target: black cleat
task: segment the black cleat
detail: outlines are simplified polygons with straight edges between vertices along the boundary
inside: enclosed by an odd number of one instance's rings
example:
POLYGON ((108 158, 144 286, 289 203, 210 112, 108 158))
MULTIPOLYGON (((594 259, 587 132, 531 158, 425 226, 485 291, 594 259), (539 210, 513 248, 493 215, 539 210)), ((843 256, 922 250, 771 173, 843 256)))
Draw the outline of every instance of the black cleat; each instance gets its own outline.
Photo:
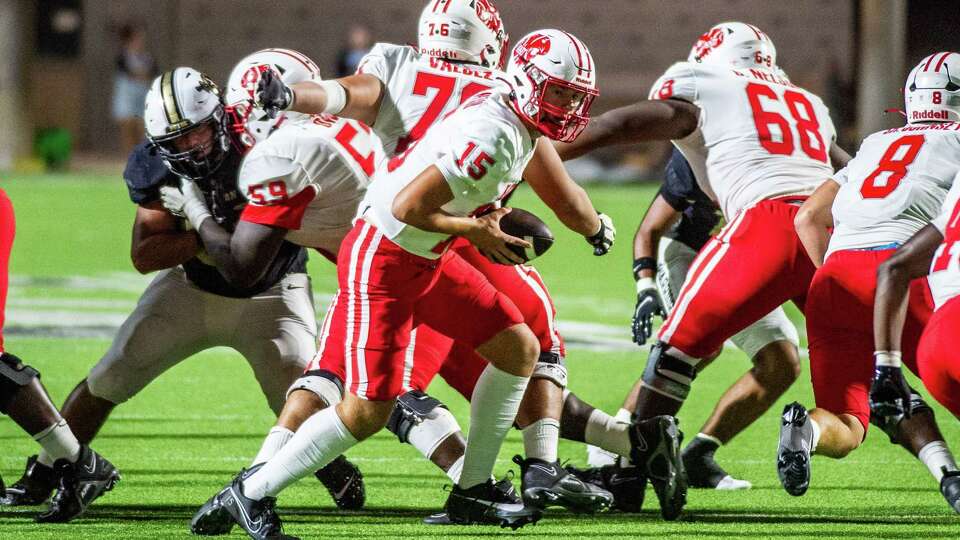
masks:
MULTIPOLYGON (((192 533, 198 535, 224 535, 230 532, 235 524, 229 512, 221 505, 218 493, 205 502, 192 518, 190 528, 192 533)), ((243 469, 231 480, 231 484, 238 479, 242 481, 249 477, 262 467, 263 463, 259 463, 247 469, 243 469)))
POLYGON ((65 523, 81 515, 93 501, 106 492, 111 490, 120 479, 120 474, 111 463, 84 445, 76 462, 72 463, 63 458, 54 462, 54 469, 59 477, 59 484, 47 510, 36 517, 38 523, 65 523))
POLYGON ((38 455, 28 457, 24 473, 21 478, 12 485, 7 487, 5 495, 0 500, 0 504, 9 506, 38 505, 46 501, 57 487, 58 481, 57 476, 52 467, 45 466, 37 461, 38 455))
MULTIPOLYGON (((515 488, 509 475, 494 484, 494 489, 500 493, 500 498, 515 504, 522 504, 522 500, 515 488)), ((432 514, 423 519, 423 523, 429 525, 452 525, 456 524, 449 517, 446 512, 438 512, 440 513, 432 514)))
POLYGON ((609 491, 614 497, 612 508, 623 512, 636 513, 640 512, 644 500, 647 478, 641 475, 636 467, 622 467, 615 464, 594 468, 580 469, 569 465, 564 467, 573 475, 585 482, 609 491))
POLYGON ((517 529, 529 523, 536 523, 542 515, 540 509, 527 507, 508 496, 498 489, 491 479, 486 482, 467 489, 454 485, 444 506, 444 510, 449 520, 456 524, 492 524, 517 529))
POLYGON ((358 467, 341 455, 321 469, 315 472, 315 476, 327 489, 339 509, 348 510, 361 510, 365 503, 365 488, 362 474, 358 467))
POLYGON ((945 467, 941 469, 945 475, 941 478, 940 487, 940 491, 950 506, 955 512, 960 513, 960 471, 947 471, 945 467))
POLYGON ((780 481, 785 490, 791 495, 798 496, 804 495, 809 486, 811 475, 811 467, 810 463, 813 439, 813 428, 809 420, 807 411, 800 403, 794 402, 785 407, 782 414, 777 459, 777 470, 780 481))
POLYGON ((242 479, 238 476, 226 487, 216 495, 217 502, 230 516, 236 524, 241 526, 251 539, 258 540, 295 539, 295 537, 283 535, 281 520, 275 510, 276 499, 272 497, 265 497, 259 501, 248 498, 243 494, 242 479))
POLYGON ((550 463, 537 459, 524 459, 518 455, 513 458, 513 462, 520 466, 522 483, 521 491, 524 504, 528 506, 543 509, 549 506, 560 506, 577 513, 594 513, 609 508, 615 497, 608 491, 600 487, 582 481, 561 466, 558 462, 550 463))
POLYGON ((631 460, 650 481, 657 495, 661 510, 661 514, 665 520, 675 520, 680 514, 686 502, 686 475, 680 455, 680 444, 683 439, 675 418, 667 415, 663 415, 636 421, 631 426, 630 432, 631 444, 631 460))
POLYGON ((747 481, 734 478, 723 469, 715 460, 715 452, 718 444, 696 436, 683 450, 681 456, 686 474, 689 487, 698 488, 724 490, 731 490, 750 489, 753 485, 747 481))

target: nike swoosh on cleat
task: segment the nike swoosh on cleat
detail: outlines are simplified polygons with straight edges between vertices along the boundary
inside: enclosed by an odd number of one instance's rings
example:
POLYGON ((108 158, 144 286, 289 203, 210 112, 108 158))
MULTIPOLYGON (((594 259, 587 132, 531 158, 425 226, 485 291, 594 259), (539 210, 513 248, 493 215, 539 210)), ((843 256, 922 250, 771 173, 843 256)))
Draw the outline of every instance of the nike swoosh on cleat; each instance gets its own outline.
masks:
POLYGON ((334 494, 334 498, 338 500, 347 492, 353 483, 354 477, 352 474, 348 481, 343 488, 334 494))
POLYGON ((633 480, 633 478, 625 476, 617 475, 612 475, 608 481, 609 485, 619 485, 627 483, 633 480))
POLYGON ((231 486, 231 495, 233 498, 248 529, 249 529, 253 532, 259 532, 263 525, 262 518, 259 518, 255 521, 251 520, 244 507, 241 503, 239 498, 231 486))
POLYGON ((82 466, 85 471, 91 474, 95 473, 96 465, 96 458, 91 451, 90 458, 90 465, 83 464, 82 466))
POLYGON ((557 476, 558 472, 554 466, 547 467, 540 465, 535 464, 531 464, 530 467, 532 468, 536 468, 543 471, 552 476, 557 476))

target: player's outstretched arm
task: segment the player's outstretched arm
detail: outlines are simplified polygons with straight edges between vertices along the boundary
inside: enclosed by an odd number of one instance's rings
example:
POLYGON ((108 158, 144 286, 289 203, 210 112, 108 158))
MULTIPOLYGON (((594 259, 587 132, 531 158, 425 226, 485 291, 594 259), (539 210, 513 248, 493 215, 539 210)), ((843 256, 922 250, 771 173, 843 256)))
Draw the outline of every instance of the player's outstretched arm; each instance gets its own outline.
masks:
POLYGON ((631 105, 612 110, 592 119, 589 125, 577 139, 570 143, 554 143, 563 161, 576 158, 598 148, 618 144, 636 143, 651 140, 668 140, 681 139, 692 133, 697 128, 699 116, 699 108, 691 103, 677 99, 644 100, 631 105))
POLYGON ((835 181, 830 178, 820 185, 810 197, 802 205, 794 219, 794 225, 799 238, 812 262, 819 268, 823 264, 830 237, 830 230, 834 225, 832 213, 832 205, 841 186, 835 181))
POLYGON ((511 244, 527 248, 532 247, 529 243, 521 239, 503 233, 499 227, 499 220, 510 210, 506 208, 499 209, 478 218, 453 216, 443 211, 441 207, 455 198, 449 185, 438 167, 434 165, 425 170, 399 192, 392 205, 391 211, 398 220, 425 231, 437 232, 455 236, 463 236, 476 246, 480 252, 494 262, 505 264, 519 264, 525 262, 505 246, 511 244))
POLYGON ((137 271, 143 274, 179 265, 196 255, 199 246, 197 234, 192 231, 182 231, 178 229, 177 218, 169 213, 158 200, 148 203, 138 205, 132 232, 131 251, 131 260, 137 271))
POLYGON ((846 151, 834 142, 829 149, 829 156, 833 167, 835 171, 839 170, 847 166, 848 162, 853 158, 846 151))
POLYGON ((665 316, 662 302, 655 283, 656 267, 656 257, 660 240, 666 232, 680 218, 681 213, 672 207, 659 192, 647 210, 634 236, 633 250, 634 254, 633 275, 636 283, 637 299, 631 323, 631 330, 634 343, 643 346, 652 335, 652 320, 654 315, 665 316))
POLYGON ((357 74, 333 80, 298 82, 289 87, 285 85, 278 74, 271 70, 263 73, 257 87, 257 102, 271 117, 275 117, 280 111, 288 110, 308 114, 328 113, 361 121, 369 125, 373 125, 379 110, 383 92, 383 83, 373 75, 365 74, 357 74))

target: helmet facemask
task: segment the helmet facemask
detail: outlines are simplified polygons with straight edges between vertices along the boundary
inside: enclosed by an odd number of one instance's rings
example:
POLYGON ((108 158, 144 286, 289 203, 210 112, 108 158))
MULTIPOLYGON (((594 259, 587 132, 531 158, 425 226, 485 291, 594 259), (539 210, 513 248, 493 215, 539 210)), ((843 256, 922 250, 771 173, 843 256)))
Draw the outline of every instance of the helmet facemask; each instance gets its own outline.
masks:
POLYGON ((151 137, 151 141, 171 171, 179 176, 195 181, 203 181, 217 170, 229 153, 230 145, 223 119, 224 111, 222 107, 218 107, 211 115, 202 121, 160 137, 151 137), (177 143, 203 129, 208 129, 210 134, 206 139, 187 148, 177 143))
POLYGON ((543 134, 551 139, 563 142, 571 142, 579 136, 589 123, 589 109, 599 92, 594 88, 590 88, 548 75, 531 62, 524 71, 533 83, 534 88, 530 98, 521 108, 520 113, 543 134), (569 106, 562 106, 555 103, 566 100, 569 106))

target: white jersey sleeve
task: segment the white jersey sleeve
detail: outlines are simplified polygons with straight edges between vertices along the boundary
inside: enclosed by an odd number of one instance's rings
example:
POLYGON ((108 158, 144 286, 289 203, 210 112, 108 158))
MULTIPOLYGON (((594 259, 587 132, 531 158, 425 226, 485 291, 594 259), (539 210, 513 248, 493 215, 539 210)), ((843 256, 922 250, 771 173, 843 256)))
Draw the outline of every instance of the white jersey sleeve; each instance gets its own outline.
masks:
POLYGON ((688 160, 702 190, 717 202, 727 220, 761 200, 787 196, 808 195, 833 172, 829 158, 829 148, 835 138, 835 131, 826 106, 817 96, 793 84, 773 71, 762 69, 741 69, 681 62, 670 67, 651 89, 651 99, 683 99, 696 105, 700 111, 697 129, 685 138, 674 142, 688 160))
POLYGON ((938 214, 948 191, 960 169, 960 162, 956 158, 960 153, 960 124, 938 123, 934 124, 915 124, 875 133, 866 138, 845 170, 849 180, 842 184, 832 207, 835 227, 826 256, 840 250, 872 248, 899 245, 904 243, 938 214))
POLYGON ((504 94, 496 92, 478 96, 430 130, 425 137, 404 154, 393 158, 387 167, 380 169, 360 208, 361 216, 382 231, 392 241, 413 254, 432 259, 441 256, 450 237, 445 234, 421 230, 400 221, 392 214, 393 202, 399 192, 430 166, 436 166, 447 181, 454 198, 440 208, 449 214, 464 217, 474 214, 477 210, 495 203, 511 191, 521 180, 522 173, 533 154, 533 141, 528 130, 508 105, 504 94))
POLYGON ((944 239, 934 255, 931 265, 928 281, 937 310, 948 301, 960 295, 960 175, 959 173, 946 197, 941 211, 931 223, 936 228, 944 235, 944 239))

